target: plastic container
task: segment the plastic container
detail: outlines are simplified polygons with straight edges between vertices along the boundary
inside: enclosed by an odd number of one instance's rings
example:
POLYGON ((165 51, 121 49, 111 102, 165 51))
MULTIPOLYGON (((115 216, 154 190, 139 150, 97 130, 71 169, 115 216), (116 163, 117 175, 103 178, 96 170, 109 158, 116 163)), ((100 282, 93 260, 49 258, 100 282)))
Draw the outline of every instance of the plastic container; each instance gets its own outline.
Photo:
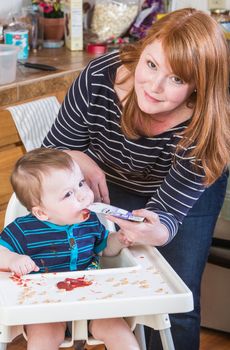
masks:
POLYGON ((13 82, 16 78, 17 57, 18 55, 19 48, 13 45, 0 44, 0 85, 9 83, 13 82))

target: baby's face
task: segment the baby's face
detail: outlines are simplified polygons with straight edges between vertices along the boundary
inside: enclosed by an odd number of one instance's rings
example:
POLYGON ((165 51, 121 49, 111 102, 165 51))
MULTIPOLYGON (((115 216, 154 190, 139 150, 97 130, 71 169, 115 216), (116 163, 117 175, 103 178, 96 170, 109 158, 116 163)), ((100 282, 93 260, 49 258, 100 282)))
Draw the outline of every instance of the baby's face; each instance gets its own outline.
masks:
POLYGON ((79 222, 85 221, 88 217, 86 208, 93 202, 94 198, 93 192, 88 186, 85 181, 79 166, 75 164, 73 170, 55 170, 50 172, 48 176, 45 176, 42 184, 43 191, 42 200, 42 205, 48 217, 48 221, 60 225, 70 225, 79 222))

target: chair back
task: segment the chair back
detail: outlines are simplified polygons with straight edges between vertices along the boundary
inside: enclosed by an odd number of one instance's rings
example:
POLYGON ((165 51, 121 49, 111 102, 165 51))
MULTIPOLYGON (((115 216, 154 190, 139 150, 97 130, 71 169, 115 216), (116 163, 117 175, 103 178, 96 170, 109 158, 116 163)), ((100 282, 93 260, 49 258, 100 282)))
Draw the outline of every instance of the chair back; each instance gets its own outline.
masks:
POLYGON ((20 203, 15 194, 16 193, 13 193, 8 203, 6 210, 4 222, 4 227, 11 223, 15 218, 26 215, 29 213, 25 207, 20 203))

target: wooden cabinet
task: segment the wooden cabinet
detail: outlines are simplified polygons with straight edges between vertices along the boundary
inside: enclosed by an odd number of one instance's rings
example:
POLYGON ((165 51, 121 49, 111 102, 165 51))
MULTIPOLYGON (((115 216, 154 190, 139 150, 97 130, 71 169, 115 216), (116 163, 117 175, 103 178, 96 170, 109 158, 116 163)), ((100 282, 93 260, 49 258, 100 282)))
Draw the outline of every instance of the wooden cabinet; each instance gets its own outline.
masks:
POLYGON ((5 210, 12 191, 9 179, 11 171, 15 162, 25 151, 11 116, 10 112, 6 110, 0 110, 0 185, 0 229, 2 229, 4 221, 5 210))

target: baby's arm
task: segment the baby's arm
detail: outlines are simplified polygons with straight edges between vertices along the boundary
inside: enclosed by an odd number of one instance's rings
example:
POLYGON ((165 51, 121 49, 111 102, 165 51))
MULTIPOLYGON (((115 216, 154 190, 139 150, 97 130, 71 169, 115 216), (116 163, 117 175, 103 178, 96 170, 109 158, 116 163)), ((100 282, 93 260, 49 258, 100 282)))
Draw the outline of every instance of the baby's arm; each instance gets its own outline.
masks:
POLYGON ((118 254, 121 250, 121 249, 130 245, 128 242, 125 242, 120 232, 119 231, 117 232, 110 232, 108 236, 107 242, 107 246, 106 247, 103 251, 103 255, 106 256, 114 256, 118 254))
POLYGON ((0 246, 0 270, 13 272, 18 275, 22 275, 27 274, 33 271, 37 272, 38 270, 39 272, 39 268, 35 263, 29 256, 25 255, 21 255, 17 253, 13 252, 12 252, 8 249, 2 246, 0 246))

